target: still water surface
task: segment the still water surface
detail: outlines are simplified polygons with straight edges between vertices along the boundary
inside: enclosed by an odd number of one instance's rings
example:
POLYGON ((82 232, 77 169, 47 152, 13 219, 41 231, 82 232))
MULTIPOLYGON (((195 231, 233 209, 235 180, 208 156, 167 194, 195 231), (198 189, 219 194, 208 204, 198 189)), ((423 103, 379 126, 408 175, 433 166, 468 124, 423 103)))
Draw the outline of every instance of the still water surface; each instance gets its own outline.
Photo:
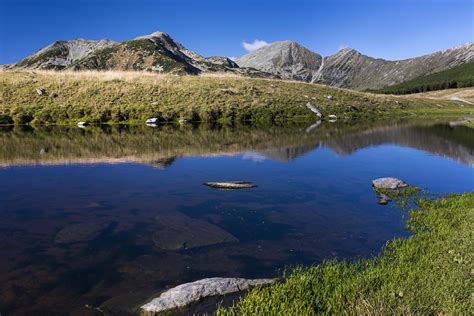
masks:
POLYGON ((404 226, 407 213, 393 205, 379 206, 371 184, 372 179, 385 176, 398 177, 433 194, 472 191, 474 187, 474 130, 463 126, 454 126, 432 121, 426 122, 370 122, 353 125, 327 124, 257 127, 165 126, 157 128, 120 127, 60 128, 7 128, 0 130, 0 240, 2 251, 0 258, 0 314, 60 315, 65 314, 86 315, 95 313, 86 304, 117 313, 132 309, 164 288, 209 276, 272 277, 288 265, 317 263, 329 258, 354 259, 378 254, 388 240, 409 235, 404 226), (252 181, 259 186, 255 189, 232 191, 216 190, 202 185, 207 181, 229 181, 234 180, 252 181))

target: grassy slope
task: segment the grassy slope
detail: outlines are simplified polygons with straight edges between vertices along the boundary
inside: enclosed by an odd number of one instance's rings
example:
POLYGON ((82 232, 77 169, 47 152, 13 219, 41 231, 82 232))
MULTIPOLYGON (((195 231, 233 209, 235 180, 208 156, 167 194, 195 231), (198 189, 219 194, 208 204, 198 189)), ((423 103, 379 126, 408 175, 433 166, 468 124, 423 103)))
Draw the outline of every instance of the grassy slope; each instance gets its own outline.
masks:
POLYGON ((415 234, 407 239, 397 239, 389 243, 381 256, 377 258, 353 263, 331 261, 314 267, 294 270, 283 282, 264 288, 256 288, 231 309, 219 309, 218 315, 237 314, 252 315, 257 314, 272 315, 351 314, 390 315, 413 314, 429 315, 433 314, 472 315, 474 311, 472 292, 473 284, 472 267, 474 252, 474 192, 461 195, 453 195, 437 201, 421 201, 419 209, 411 211, 408 227, 415 234))
POLYGON ((304 105, 309 101, 316 105, 325 115, 336 114, 340 118, 367 117, 380 116, 386 113, 409 112, 416 109, 422 112, 443 111, 457 111, 449 100, 416 99, 369 94, 319 85, 296 82, 226 76, 186 76, 156 75, 139 72, 61 72, 41 72, 34 74, 23 72, 0 72, 0 116, 4 123, 13 119, 17 123, 26 123, 32 120, 41 123, 60 123, 87 120, 99 122, 142 120, 151 117, 158 117, 165 122, 182 118, 205 121, 222 120, 280 121, 316 118, 304 105), (47 95, 41 96, 36 93, 37 88, 45 89, 47 95), (333 95, 333 100, 327 100, 326 95, 333 95))
POLYGON ((379 90, 373 91, 388 94, 406 94, 431 91, 474 86, 474 63, 467 63, 469 64, 460 65, 454 68, 424 76, 399 84, 387 87, 379 90))

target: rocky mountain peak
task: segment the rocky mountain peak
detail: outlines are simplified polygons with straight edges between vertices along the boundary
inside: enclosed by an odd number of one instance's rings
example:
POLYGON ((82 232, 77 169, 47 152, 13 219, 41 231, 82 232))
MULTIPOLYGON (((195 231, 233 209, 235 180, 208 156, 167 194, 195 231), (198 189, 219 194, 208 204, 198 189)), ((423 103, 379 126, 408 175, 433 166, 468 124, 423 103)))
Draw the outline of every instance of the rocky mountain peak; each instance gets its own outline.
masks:
POLYGON ((239 58, 236 59, 236 63, 242 67, 250 67, 274 74, 284 79, 307 81, 311 81, 312 77, 316 74, 322 61, 322 56, 311 51, 296 42, 287 40, 285 41, 274 42, 239 58))
POLYGON ((319 55, 292 41, 275 42, 241 57, 236 60, 239 66, 250 67, 272 73, 286 79, 293 79, 316 83, 321 83, 341 87, 353 88, 362 90, 369 88, 374 89, 403 82, 417 77, 451 68, 458 65, 474 61, 474 43, 468 43, 464 45, 423 56, 397 61, 393 61, 369 57, 351 48, 344 48, 332 55, 323 58, 319 55))

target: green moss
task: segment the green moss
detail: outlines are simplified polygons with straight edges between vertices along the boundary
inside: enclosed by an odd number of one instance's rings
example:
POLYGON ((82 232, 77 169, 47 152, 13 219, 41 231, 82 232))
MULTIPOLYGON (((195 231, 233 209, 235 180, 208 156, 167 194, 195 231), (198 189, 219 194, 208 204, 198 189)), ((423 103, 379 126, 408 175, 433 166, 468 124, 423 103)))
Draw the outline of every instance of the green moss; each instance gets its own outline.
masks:
POLYGON ((374 188, 374 190, 378 193, 384 194, 392 198, 409 197, 420 193, 421 192, 420 188, 419 188, 415 186, 408 186, 408 187, 395 190, 384 189, 380 188, 374 188))
POLYGON ((384 251, 379 257, 350 263, 343 261, 339 262, 334 260, 308 268, 298 268, 285 275, 283 281, 268 287, 259 287, 251 291, 241 300, 229 309, 220 308, 216 315, 313 315, 317 314, 334 315, 472 315, 474 311, 474 302, 472 298, 472 264, 474 257, 474 192, 460 195, 452 195, 436 201, 424 200, 419 202, 419 208, 411 211, 407 226, 415 234, 408 239, 396 239, 388 243, 384 251))

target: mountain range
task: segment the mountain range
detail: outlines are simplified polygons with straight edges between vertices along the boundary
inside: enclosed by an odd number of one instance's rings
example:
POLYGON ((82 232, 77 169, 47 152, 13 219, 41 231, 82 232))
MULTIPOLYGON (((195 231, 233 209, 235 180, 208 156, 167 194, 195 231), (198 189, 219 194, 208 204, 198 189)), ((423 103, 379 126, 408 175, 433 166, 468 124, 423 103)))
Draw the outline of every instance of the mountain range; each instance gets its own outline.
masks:
POLYGON ((251 67, 277 75, 284 79, 304 81, 360 90, 381 88, 396 84, 422 76, 441 71, 466 63, 474 61, 474 43, 470 43, 457 47, 419 57, 396 61, 391 61, 373 58, 362 54, 354 49, 346 48, 340 50, 336 54, 324 57, 292 41, 283 41, 270 44, 241 57, 236 59, 237 64, 244 67, 251 67))
POLYGON ((214 72, 223 72, 254 77, 275 78, 325 84, 332 86, 362 90, 367 89, 377 89, 407 81, 419 77, 445 70, 474 61, 474 43, 470 43, 424 56, 396 61, 392 61, 370 57, 350 48, 345 48, 332 55, 324 57, 293 41, 281 41, 272 43, 238 58, 234 61, 226 57, 214 56, 206 58, 188 49, 163 32, 156 32, 149 35, 141 36, 129 41, 117 42, 104 39, 97 41, 79 39, 68 41, 57 41, 14 64, 3 68, 10 69, 97 70, 131 70, 178 74, 194 74, 214 72))
POLYGON ((198 74, 204 72, 228 72, 247 76, 276 78, 272 74, 248 68, 240 67, 233 61, 226 57, 213 56, 206 58, 188 49, 173 39, 168 34, 161 32, 156 32, 149 35, 141 36, 129 41, 116 42, 105 39, 97 41, 82 39, 77 39, 69 41, 57 41, 14 64, 5 68, 10 69, 18 69, 75 70, 126 70, 147 71, 161 73, 184 74, 198 74))

